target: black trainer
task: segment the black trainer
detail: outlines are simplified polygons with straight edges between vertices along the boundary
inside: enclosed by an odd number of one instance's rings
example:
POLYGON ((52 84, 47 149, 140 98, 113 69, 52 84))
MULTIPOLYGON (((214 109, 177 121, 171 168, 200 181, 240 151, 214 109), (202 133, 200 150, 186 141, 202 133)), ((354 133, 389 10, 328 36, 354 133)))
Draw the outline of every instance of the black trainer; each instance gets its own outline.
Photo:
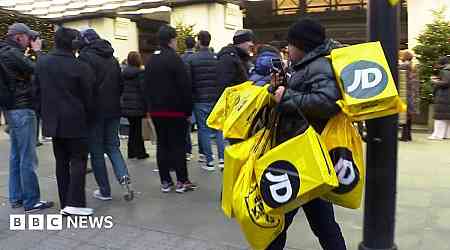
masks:
POLYGON ((28 213, 36 212, 39 211, 50 208, 54 206, 54 202, 50 201, 40 201, 33 206, 34 207, 29 208, 25 208, 25 212, 28 213))

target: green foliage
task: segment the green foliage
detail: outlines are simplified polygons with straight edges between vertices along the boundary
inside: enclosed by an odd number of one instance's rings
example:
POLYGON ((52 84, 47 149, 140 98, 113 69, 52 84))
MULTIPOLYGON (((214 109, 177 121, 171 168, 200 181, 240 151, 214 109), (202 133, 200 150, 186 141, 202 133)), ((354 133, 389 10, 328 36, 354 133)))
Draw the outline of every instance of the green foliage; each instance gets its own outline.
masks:
POLYGON ((427 25, 423 33, 418 36, 418 45, 413 49, 419 62, 419 67, 421 87, 421 99, 429 103, 432 103, 433 93, 433 88, 431 82, 430 77, 438 73, 433 67, 439 58, 446 55, 450 55, 450 21, 445 19, 445 9, 433 11, 434 21, 427 25))
POLYGON ((194 31, 194 25, 184 25, 183 23, 179 22, 176 24, 177 38, 177 52, 181 54, 185 52, 186 48, 185 41, 186 37, 190 36, 194 37, 195 36, 194 31))
POLYGON ((41 39, 45 40, 47 44, 47 50, 53 46, 53 42, 54 26, 49 22, 43 19, 40 19, 33 16, 20 14, 16 12, 2 9, 0 9, 0 39, 4 39, 8 29, 8 26, 16 22, 24 23, 32 29, 41 33, 41 39))

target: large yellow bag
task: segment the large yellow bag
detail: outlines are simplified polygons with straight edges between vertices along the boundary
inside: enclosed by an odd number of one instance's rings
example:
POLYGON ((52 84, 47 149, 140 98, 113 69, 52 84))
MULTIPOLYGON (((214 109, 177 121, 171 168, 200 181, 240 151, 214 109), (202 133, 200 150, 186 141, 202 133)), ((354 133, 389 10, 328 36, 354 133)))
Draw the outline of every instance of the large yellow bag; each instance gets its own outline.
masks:
MULTIPOLYGON (((255 161, 258 156, 265 147, 256 147, 251 152, 249 159, 242 167, 234 186, 233 191, 233 211, 238 222, 245 237, 252 249, 259 250, 265 250, 270 244, 284 229, 285 219, 284 215, 272 215, 268 214, 263 203, 259 188, 254 174, 255 161)), ((269 134, 267 132, 263 137, 267 139, 269 134)))
POLYGON ((265 130, 261 130, 250 138, 242 142, 228 146, 225 149, 224 169, 223 173, 222 196, 222 209, 225 215, 230 218, 234 217, 232 208, 232 204, 233 188, 243 165, 247 162, 250 156, 251 152, 257 143, 261 140, 265 130))
POLYGON ((256 177, 262 198, 264 202, 264 210, 270 214, 284 214, 310 201, 323 195, 339 185, 332 163, 325 145, 315 130, 310 125, 302 134, 301 134, 281 144, 265 153, 256 163, 255 171, 256 177))
POLYGON ((360 207, 362 198, 365 179, 365 169, 364 165, 362 141, 361 137, 349 118, 345 114, 341 113, 331 119, 326 126, 321 136, 329 152, 332 162, 337 174, 339 182, 339 186, 323 196, 326 199, 335 204, 348 208, 356 209, 360 207))
POLYGON ((254 86, 230 94, 227 103, 231 104, 227 111, 225 121, 223 127, 223 134, 225 138, 236 139, 246 139, 250 136, 250 132, 259 114, 263 113, 264 109, 268 109, 271 103, 272 105, 272 95, 267 91, 267 87, 254 86))
POLYGON ((221 96, 213 108, 207 120, 208 127, 218 130, 223 130, 223 126, 232 106, 238 101, 239 95, 238 93, 247 89, 253 89, 253 82, 246 82, 241 84, 226 88, 223 92, 221 96))
POLYGON ((366 120, 395 114, 406 111, 406 106, 400 99, 389 67, 380 42, 371 42, 332 50, 331 55, 332 64, 343 98, 338 103, 344 113, 348 115, 352 120, 366 120))

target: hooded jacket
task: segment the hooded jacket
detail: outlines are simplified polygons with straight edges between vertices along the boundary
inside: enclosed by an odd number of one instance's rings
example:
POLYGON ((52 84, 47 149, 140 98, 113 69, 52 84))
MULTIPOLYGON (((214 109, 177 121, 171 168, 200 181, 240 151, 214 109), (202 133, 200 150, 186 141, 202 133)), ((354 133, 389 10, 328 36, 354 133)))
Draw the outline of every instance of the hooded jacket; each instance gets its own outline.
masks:
POLYGON ((96 116, 106 118, 117 118, 121 116, 120 97, 121 99, 122 87, 121 70, 119 62, 113 57, 114 50, 109 42, 105 40, 97 39, 85 46, 80 52, 79 59, 87 63, 95 73, 95 79, 93 83, 95 105, 96 109, 96 116))
POLYGON ((14 102, 12 106, 6 107, 8 110, 19 109, 30 109, 34 108, 32 90, 32 75, 34 71, 35 63, 25 56, 24 53, 25 49, 21 45, 10 39, 0 41, 0 59, 8 72, 9 82, 13 84, 10 88, 14 90, 14 102))
POLYGON ((234 45, 229 45, 221 49, 217 56, 218 57, 217 74, 217 78, 219 85, 227 87, 242 83, 248 80, 249 65, 250 59, 250 55, 246 52, 238 47, 234 45))
POLYGON ((276 53, 270 51, 266 51, 258 55, 256 59, 255 67, 252 71, 249 80, 254 82, 256 84, 254 85, 262 86, 268 83, 270 83, 271 79, 271 66, 272 68, 271 60, 274 59, 280 59, 280 55, 276 53))
POLYGON ((122 114, 127 117, 141 117, 145 115, 146 107, 144 99, 144 88, 143 84, 144 78, 144 70, 133 66, 128 66, 122 71, 123 87, 123 92, 121 98, 121 102, 122 114))
POLYGON ((278 108, 284 115, 295 114, 299 110, 303 113, 310 124, 315 128, 318 133, 321 133, 325 127, 328 120, 339 112, 340 108, 336 103, 341 97, 330 60, 324 57, 330 54, 331 50, 340 45, 331 40, 327 40, 325 43, 319 46, 312 51, 305 55, 303 59, 293 65, 294 72, 288 81, 288 85, 280 103, 278 108))

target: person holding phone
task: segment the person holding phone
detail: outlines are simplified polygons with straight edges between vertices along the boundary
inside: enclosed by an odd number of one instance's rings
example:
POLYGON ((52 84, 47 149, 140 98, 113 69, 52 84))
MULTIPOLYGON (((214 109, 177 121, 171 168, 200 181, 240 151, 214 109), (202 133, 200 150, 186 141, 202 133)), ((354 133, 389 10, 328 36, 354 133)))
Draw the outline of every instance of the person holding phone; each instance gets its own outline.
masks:
POLYGON ((254 84, 258 86, 262 86, 271 83, 271 74, 274 70, 279 72, 284 67, 280 53, 275 47, 268 45, 263 45, 257 48, 257 54, 256 61, 254 69, 250 73, 249 80, 254 82, 254 84), (277 61, 279 63, 273 63, 277 61))
MULTIPOLYGON (((282 77, 274 77, 272 83, 278 111, 282 120, 286 117, 295 116, 299 111, 303 113, 314 129, 320 134, 329 120, 341 110, 335 102, 341 98, 330 61, 326 57, 339 44, 326 38, 324 27, 316 21, 309 19, 302 19, 291 25, 288 32, 289 56, 293 71, 292 76, 288 79, 284 76, 275 74, 282 77)), ((307 219, 312 230, 324 250, 346 250, 346 245, 341 230, 335 219, 333 207, 330 202, 317 198, 302 206, 307 219)), ((297 209, 286 214, 286 218, 284 230, 271 244, 266 250, 276 250, 283 249, 286 243, 288 229, 298 211, 297 209)))

